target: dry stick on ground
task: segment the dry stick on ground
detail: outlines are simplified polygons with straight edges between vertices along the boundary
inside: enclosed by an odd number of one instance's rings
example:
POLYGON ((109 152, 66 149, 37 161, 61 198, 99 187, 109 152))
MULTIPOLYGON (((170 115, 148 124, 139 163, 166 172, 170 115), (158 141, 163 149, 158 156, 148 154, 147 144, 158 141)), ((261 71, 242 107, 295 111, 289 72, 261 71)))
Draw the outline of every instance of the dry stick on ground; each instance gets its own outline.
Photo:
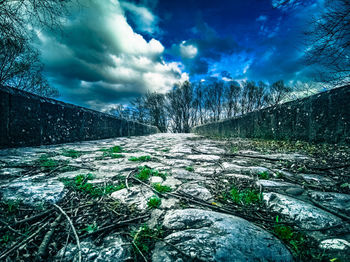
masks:
POLYGON ((145 215, 134 218, 127 220, 114 224, 106 226, 102 228, 98 229, 93 232, 86 234, 80 237, 83 238, 89 237, 91 236, 102 232, 108 230, 110 230, 117 227, 123 226, 135 221, 143 219, 149 217, 148 213, 147 215, 145 215))
POLYGON ((128 174, 125 179, 125 184, 128 191, 129 189, 128 180, 131 174, 133 174, 135 171, 135 169, 130 172, 128 174))
POLYGON ((24 245, 35 237, 39 234, 41 230, 47 226, 48 222, 47 222, 43 225, 35 232, 20 242, 15 243, 13 246, 2 254, 0 256, 0 260, 1 260, 8 256, 9 254, 18 249, 24 245))
POLYGON ((14 221, 16 222, 11 225, 14 226, 24 223, 40 218, 48 214, 53 213, 51 212, 55 209, 50 209, 46 211, 37 215, 35 215, 31 217, 21 220, 17 221, 14 221))
POLYGON ((50 228, 50 230, 46 233, 42 242, 40 246, 39 247, 37 256, 37 260, 40 261, 41 261, 44 256, 45 256, 47 248, 51 240, 53 234, 59 222, 62 217, 61 213, 54 221, 51 225, 50 228))
POLYGON ((69 223, 71 227, 76 240, 78 251, 78 261, 81 262, 81 248, 79 238, 76 231, 74 226, 71 220, 68 215, 64 212, 62 208, 55 204, 53 204, 66 218, 69 223))

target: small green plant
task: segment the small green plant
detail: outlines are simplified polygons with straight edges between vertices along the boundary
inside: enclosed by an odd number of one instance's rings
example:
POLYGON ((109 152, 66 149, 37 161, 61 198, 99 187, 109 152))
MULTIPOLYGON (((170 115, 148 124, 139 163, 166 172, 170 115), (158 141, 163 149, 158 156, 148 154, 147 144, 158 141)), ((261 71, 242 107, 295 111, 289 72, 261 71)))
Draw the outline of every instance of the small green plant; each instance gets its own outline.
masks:
POLYGON ((153 208, 158 208, 161 204, 161 199, 155 195, 150 198, 149 199, 147 203, 148 205, 148 207, 153 208))
POLYGON ((302 251, 305 241, 304 235, 298 232, 294 231, 292 227, 286 225, 278 224, 278 220, 276 220, 276 224, 274 227, 274 232, 278 237, 286 243, 293 247, 296 252, 299 253, 302 251))
POLYGON ((143 162, 150 161, 151 159, 151 157, 149 156, 145 156, 135 157, 133 156, 128 159, 130 161, 139 162, 143 162))
POLYGON ((82 229, 82 231, 86 231, 87 233, 91 233, 95 232, 98 228, 97 224, 96 223, 95 221, 93 224, 88 224, 86 228, 82 229))
POLYGON ((187 166, 185 169, 190 172, 194 172, 194 167, 190 166, 187 166))
POLYGON ((276 172, 276 178, 281 179, 283 178, 283 174, 279 172, 276 172))
POLYGON ((63 150, 63 151, 62 155, 67 157, 76 158, 81 157, 79 156, 83 155, 83 152, 72 149, 67 149, 69 150, 63 150))
POLYGON ((5 246, 10 242, 12 237, 11 236, 9 233, 10 232, 7 232, 1 236, 0 239, 0 246, 5 246))
POLYGON ((170 148, 164 148, 166 149, 162 149, 161 151, 166 153, 167 152, 171 151, 170 150, 170 148))
POLYGON ((53 169, 59 166, 60 164, 60 162, 51 158, 50 157, 49 155, 45 154, 43 155, 41 155, 39 159, 36 160, 37 164, 42 167, 45 168, 49 169, 53 169))
MULTIPOLYGON (((137 258, 141 259, 143 259, 141 256, 139 251, 141 251, 146 257, 150 256, 152 250, 156 242, 163 237, 163 232, 162 228, 158 226, 153 229, 149 228, 149 226, 145 224, 141 226, 140 226, 138 230, 135 230, 130 233, 130 235, 133 239, 132 242, 134 246, 134 253, 137 258)), ((138 259, 134 260, 138 261, 138 259)))
POLYGON ((9 200, 2 203, 4 204, 6 208, 8 213, 16 213, 20 204, 20 200, 16 199, 18 200, 10 200, 12 199, 9 200))
POLYGON ((145 182, 146 181, 151 177, 149 176, 158 176, 164 179, 165 180, 167 176, 167 173, 162 173, 158 171, 152 169, 145 166, 141 166, 143 167, 139 167, 139 169, 138 173, 134 176, 140 180, 145 182))
POLYGON ((258 204, 261 202, 262 198, 261 194, 256 190, 254 189, 248 189, 240 190, 235 187, 233 187, 230 191, 230 196, 234 203, 239 204, 247 205, 254 204, 258 204))
POLYGON ((68 178, 64 178, 60 180, 64 183, 65 187, 66 186, 74 190, 75 190, 88 194, 93 197, 100 197, 107 194, 123 189, 126 186, 122 183, 117 185, 111 184, 109 184, 103 187, 97 186, 87 182, 95 177, 91 174, 89 174, 85 175, 81 174, 72 179, 68 178))
POLYGON ((239 151, 239 147, 237 146, 232 146, 231 149, 231 153, 237 153, 239 151))
POLYGON ((258 173, 258 177, 261 179, 269 180, 268 179, 270 178, 270 174, 266 171, 258 173))
POLYGON ((160 183, 155 183, 153 184, 152 185, 152 186, 154 189, 160 193, 162 193, 171 192, 172 191, 171 187, 163 185, 160 183))
POLYGON ((142 181, 147 181, 150 177, 152 173, 152 169, 145 167, 139 167, 139 172, 137 173, 135 177, 142 181))
POLYGON ((99 159, 103 159, 108 157, 111 158, 116 159, 125 157, 124 156, 124 155, 116 153, 110 152, 111 151, 107 151, 103 152, 103 153, 102 157, 99 157, 99 159))
POLYGON ((100 149, 100 151, 115 153, 122 153, 123 149, 122 151, 122 147, 118 146, 114 146, 109 148, 100 149))

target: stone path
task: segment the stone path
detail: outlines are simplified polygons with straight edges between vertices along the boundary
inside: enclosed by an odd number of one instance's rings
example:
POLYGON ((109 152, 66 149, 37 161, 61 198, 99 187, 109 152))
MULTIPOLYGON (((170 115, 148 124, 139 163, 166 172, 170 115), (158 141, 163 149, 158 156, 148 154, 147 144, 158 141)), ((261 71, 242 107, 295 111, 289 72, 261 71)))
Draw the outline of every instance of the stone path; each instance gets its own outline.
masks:
MULTIPOLYGON (((297 153, 283 153, 265 154, 250 150, 238 150, 235 156, 228 154, 227 142, 206 139, 192 134, 157 134, 148 136, 111 139, 41 147, 0 150, 0 194, 2 203, 17 201, 30 206, 60 204, 72 195, 65 181, 83 174, 94 174, 88 182, 94 185, 128 184, 128 188, 115 189, 101 198, 118 203, 140 215, 148 214, 147 219, 129 226, 136 234, 131 238, 118 233, 118 229, 112 230, 101 238, 88 237, 81 240, 81 245, 83 261, 125 261, 137 259, 143 260, 144 250, 139 253, 132 240, 136 241, 146 227, 151 229, 162 228, 162 237, 153 237, 152 251, 147 249, 146 260, 159 261, 293 261, 299 255, 311 250, 313 259, 317 253, 320 260, 327 258, 348 259, 350 255, 349 219, 350 215, 350 196, 343 182, 341 190, 337 180, 323 173, 293 173, 283 166, 284 161, 291 163, 302 161, 314 161, 309 156, 297 153), (145 178, 139 177, 140 165, 158 172, 145 178), (168 192, 157 194, 155 183, 168 192), (158 201, 154 209, 150 204, 152 197, 158 201), (110 150, 116 146, 121 146, 122 152, 110 150), (34 163, 41 165, 39 169, 30 168, 34 163), (131 161, 132 157, 142 159, 146 161, 131 161)), ((78 261, 78 250, 73 237, 66 247, 57 252, 56 257, 68 261, 78 261)), ((9 246, 1 245, 0 259, 9 246)), ((1 215, 1 219, 6 221, 5 215, 1 215)))

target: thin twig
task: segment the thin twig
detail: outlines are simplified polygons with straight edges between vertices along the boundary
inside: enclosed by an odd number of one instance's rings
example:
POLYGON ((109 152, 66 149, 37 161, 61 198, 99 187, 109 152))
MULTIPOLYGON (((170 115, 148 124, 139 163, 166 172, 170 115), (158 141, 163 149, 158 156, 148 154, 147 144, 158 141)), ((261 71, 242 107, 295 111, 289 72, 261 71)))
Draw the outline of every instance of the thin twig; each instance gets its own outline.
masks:
POLYGON ((132 222, 143 219, 149 217, 148 213, 147 215, 145 215, 134 218, 117 223, 103 227, 98 229, 93 232, 86 234, 82 236, 81 237, 81 238, 85 238, 99 233, 103 232, 107 230, 110 230, 117 227, 123 226, 132 222))
POLYGON ((76 230, 70 218, 69 217, 62 208, 55 204, 53 204, 66 218, 69 223, 71 227, 76 240, 78 251, 78 261, 81 262, 81 248, 79 238, 77 234, 76 230))

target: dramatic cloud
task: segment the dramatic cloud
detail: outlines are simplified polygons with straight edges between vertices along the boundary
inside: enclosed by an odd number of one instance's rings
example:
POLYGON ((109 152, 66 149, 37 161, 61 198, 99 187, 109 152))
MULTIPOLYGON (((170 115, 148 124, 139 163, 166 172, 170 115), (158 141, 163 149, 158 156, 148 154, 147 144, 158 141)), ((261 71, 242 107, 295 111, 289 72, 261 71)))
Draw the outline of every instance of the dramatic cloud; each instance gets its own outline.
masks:
POLYGON ((128 103, 132 98, 142 95, 148 91, 165 92, 171 89, 175 83, 189 79, 195 81, 212 77, 218 77, 225 81, 251 79, 249 80, 272 82, 283 78, 286 82, 297 81, 308 81, 313 79, 312 72, 314 68, 305 66, 303 54, 303 32, 307 27, 311 15, 322 11, 324 0, 290 1, 287 5, 281 0, 254 0, 238 1, 224 0, 220 2, 187 0, 169 1, 143 0, 80 0, 81 5, 70 8, 71 14, 62 27, 62 33, 48 31, 38 32, 38 38, 46 73, 51 84, 59 88, 63 100, 101 110, 112 106, 117 103, 128 103))
MULTIPOLYGON (((186 74, 181 71, 181 63, 177 62, 167 63, 162 58, 164 47, 159 41, 153 38, 148 41, 141 35, 135 32, 126 19, 122 6, 127 6, 127 10, 144 15, 139 19, 152 21, 152 14, 146 11, 148 9, 125 3, 121 6, 117 1, 99 1, 89 1, 89 5, 85 8, 80 6, 72 11, 73 15, 63 26, 64 36, 58 36, 56 32, 48 32, 38 33, 42 52, 42 56, 49 79, 53 85, 58 86, 64 100, 71 101, 94 108, 101 109, 107 103, 125 102, 128 98, 137 96, 148 91, 166 92, 171 89, 174 84, 187 78, 186 74)), ((151 24, 147 31, 151 33, 151 24)))

